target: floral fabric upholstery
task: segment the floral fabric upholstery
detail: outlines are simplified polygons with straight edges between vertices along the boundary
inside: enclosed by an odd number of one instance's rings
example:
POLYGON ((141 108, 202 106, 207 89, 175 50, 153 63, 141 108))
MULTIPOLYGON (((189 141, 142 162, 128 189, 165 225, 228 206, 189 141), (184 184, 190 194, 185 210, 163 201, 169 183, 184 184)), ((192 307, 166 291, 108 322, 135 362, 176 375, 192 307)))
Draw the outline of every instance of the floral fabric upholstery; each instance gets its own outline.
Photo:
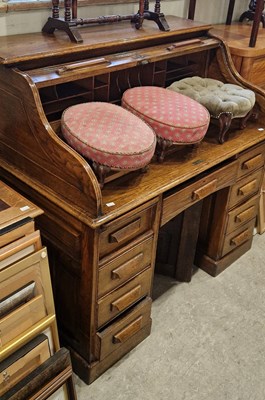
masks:
POLYGON ((137 169, 146 166, 150 161, 154 153, 156 144, 156 138, 154 133, 150 127, 141 120, 128 111, 119 106, 102 102, 91 102, 72 106, 65 110, 62 116, 61 123, 62 133, 69 145, 82 155, 98 163, 112 168, 123 169, 137 169))
POLYGON ((188 97, 160 87, 154 87, 144 86, 129 89, 124 92, 122 99, 122 106, 130 111, 142 119, 151 126, 158 137, 165 139, 173 143, 182 144, 189 144, 201 141, 205 135, 209 125, 210 119, 209 113, 205 107, 188 97))

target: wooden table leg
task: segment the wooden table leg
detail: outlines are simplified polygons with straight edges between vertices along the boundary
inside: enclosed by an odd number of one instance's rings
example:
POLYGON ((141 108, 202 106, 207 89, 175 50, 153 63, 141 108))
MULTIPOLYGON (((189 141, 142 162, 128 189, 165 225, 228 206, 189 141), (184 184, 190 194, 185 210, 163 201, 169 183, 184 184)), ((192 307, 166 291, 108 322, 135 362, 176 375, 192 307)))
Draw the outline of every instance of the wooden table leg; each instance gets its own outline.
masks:
POLYGON ((195 10, 196 4, 196 0, 190 0, 189 4, 188 19, 194 20, 195 10))
POLYGON ((192 277, 194 261, 199 231, 201 213, 203 201, 200 201, 187 209, 183 213, 182 220, 182 224, 180 238, 178 246, 178 251, 177 258, 175 266, 175 276, 176 280, 184 282, 190 282, 192 277))
POLYGON ((235 0, 230 0, 228 10, 226 22, 226 25, 231 25, 233 13, 234 10, 235 0))

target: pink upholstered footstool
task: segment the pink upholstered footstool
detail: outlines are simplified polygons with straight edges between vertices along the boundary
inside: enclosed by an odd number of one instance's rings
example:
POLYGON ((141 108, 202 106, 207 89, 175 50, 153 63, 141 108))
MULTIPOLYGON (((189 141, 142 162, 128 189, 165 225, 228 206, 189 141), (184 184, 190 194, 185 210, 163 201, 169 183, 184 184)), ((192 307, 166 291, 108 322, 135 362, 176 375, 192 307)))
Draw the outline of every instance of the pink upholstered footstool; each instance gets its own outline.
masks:
POLYGON ((62 116, 61 123, 62 134, 70 146, 74 148, 77 152, 91 160, 93 168, 100 183, 103 187, 106 175, 111 170, 129 170, 144 169, 153 157, 156 145, 156 136, 150 127, 140 119, 128 111, 119 106, 103 102, 90 102, 72 106, 65 110, 62 116))
POLYGON ((157 136, 157 152, 159 162, 163 161, 166 149, 173 144, 182 145, 188 145, 198 143, 202 140, 205 135, 209 125, 210 119, 210 115, 206 108, 194 100, 184 95, 159 87, 144 86, 129 89, 124 92, 122 99, 122 106, 143 120, 151 126, 157 136))

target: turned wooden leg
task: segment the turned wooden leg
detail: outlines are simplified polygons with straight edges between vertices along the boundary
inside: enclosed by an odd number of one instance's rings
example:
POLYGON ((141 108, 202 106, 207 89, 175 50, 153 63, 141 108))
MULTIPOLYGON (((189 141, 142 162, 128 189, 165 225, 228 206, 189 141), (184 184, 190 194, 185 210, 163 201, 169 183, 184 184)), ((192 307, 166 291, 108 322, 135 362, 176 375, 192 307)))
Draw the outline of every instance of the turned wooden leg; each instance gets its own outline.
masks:
POLYGON ((157 158, 158 162, 162 163, 164 160, 166 149, 172 145, 173 144, 169 141, 165 139, 158 137, 157 138, 157 146, 156 150, 157 158))
POLYGON ((228 112, 221 113, 218 119, 219 123, 219 143, 222 144, 224 143, 226 134, 230 127, 232 120, 232 114, 228 112))
POLYGON ((95 162, 94 161, 92 165, 94 170, 94 171, 98 179, 101 189, 104 187, 105 179, 107 174, 110 172, 111 168, 107 166, 99 164, 95 162))

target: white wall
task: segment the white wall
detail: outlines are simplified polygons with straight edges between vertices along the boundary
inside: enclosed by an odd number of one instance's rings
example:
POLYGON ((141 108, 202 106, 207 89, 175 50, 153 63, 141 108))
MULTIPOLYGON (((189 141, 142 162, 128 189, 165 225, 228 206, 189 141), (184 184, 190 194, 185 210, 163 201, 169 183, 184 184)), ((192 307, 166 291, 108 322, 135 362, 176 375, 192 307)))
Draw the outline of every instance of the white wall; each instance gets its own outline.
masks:
MULTIPOLYGON (((51 11, 47 9, 48 10, 37 10, 19 11, 4 13, 0 13, 0 36, 4 36, 16 34, 35 32, 40 32, 47 19, 51 15, 51 11)), ((195 20, 213 24, 225 22, 229 0, 197 0, 195 20)), ((136 12, 138 9, 138 4, 126 4, 99 6, 78 7, 78 17, 88 18, 103 15, 114 15, 118 14, 122 15, 136 12)), ((166 15, 175 15, 187 18, 189 0, 161 0, 161 11, 166 15)), ((237 20, 241 13, 248 9, 249 0, 236 1, 233 19, 237 20)), ((150 3, 150 10, 154 9, 152 3, 150 3)))

